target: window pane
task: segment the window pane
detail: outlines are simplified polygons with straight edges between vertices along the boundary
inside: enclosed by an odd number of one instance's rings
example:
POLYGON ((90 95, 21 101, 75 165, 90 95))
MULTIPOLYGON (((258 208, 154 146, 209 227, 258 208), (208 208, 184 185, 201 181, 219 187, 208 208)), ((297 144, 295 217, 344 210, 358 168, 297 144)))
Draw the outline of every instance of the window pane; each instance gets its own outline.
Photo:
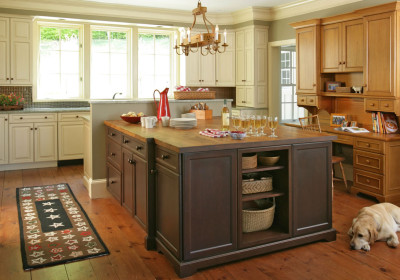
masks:
POLYGON ((111 46, 111 52, 116 53, 127 53, 127 33, 125 32, 111 32, 111 42, 110 48, 111 46))
POLYGON ((92 53, 103 52, 108 52, 109 50, 108 32, 104 31, 92 31, 91 51, 92 53))
POLYGON ((40 54, 40 63, 39 61, 40 67, 40 73, 45 74, 45 73, 49 74, 54 73, 59 73, 60 71, 60 61, 59 57, 60 53, 59 51, 41 51, 40 54))
POLYGON ((282 88, 282 92, 281 94, 282 98, 282 102, 293 102, 293 99, 292 86, 283 86, 282 88))
POLYGON ((139 54, 153 54, 154 52, 154 35, 152 34, 139 34, 139 47, 138 45, 139 50, 139 54))
POLYGON ((61 73, 78 74, 79 74, 79 52, 62 52, 61 55, 61 65, 63 66, 61 69, 61 73))
POLYGON ((79 38, 78 40, 79 34, 79 30, 75 29, 61 29, 60 31, 61 45, 61 49, 64 50, 78 51, 79 49, 79 38))
POLYGON ((159 54, 167 54, 168 56, 169 52, 170 39, 169 35, 155 35, 155 52, 159 54))
POLYGON ((294 47, 282 47, 281 52, 281 120, 290 120, 297 119, 300 115, 304 115, 304 110, 298 108, 296 103, 297 101, 295 93, 296 79, 296 60, 296 55, 294 47))
POLYGON ((292 116, 292 108, 293 104, 291 103, 284 103, 282 104, 283 110, 283 119, 290 119, 294 118, 292 116))

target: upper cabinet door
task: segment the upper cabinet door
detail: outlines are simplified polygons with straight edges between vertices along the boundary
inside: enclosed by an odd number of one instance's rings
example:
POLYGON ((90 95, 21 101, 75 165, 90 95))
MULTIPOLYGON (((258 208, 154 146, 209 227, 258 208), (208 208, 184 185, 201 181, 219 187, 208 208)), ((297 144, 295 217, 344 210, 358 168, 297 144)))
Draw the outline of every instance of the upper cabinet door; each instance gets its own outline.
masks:
POLYGON ((11 84, 18 84, 23 85, 32 83, 32 21, 25 19, 11 19, 10 23, 11 25, 11 84))
POLYGON ((245 41, 244 32, 243 30, 241 31, 237 31, 236 34, 236 85, 244 85, 245 79, 245 50, 244 43, 245 41))
POLYGON ((394 34, 395 26, 395 14, 392 12, 364 17, 364 21, 366 48, 366 61, 364 69, 365 95, 380 96, 394 96, 394 59, 395 55, 394 50, 394 43, 395 38, 394 34))
POLYGON ((9 57, 9 40, 10 42, 9 33, 9 19, 7 18, 0 18, 0 85, 3 84, 9 84, 9 79, 10 75, 9 70, 10 69, 8 55, 9 57))
POLYGON ((341 23, 333 24, 326 25, 321 28, 321 49, 322 61, 321 65, 322 67, 321 72, 340 72, 342 63, 341 54, 341 23))
POLYGON ((319 61, 317 55, 317 53, 319 57, 319 35, 320 29, 319 25, 314 26, 296 29, 296 38, 297 46, 296 44, 297 60, 297 82, 296 87, 298 93, 317 93, 317 77, 319 70, 319 61))
POLYGON ((342 22, 342 70, 345 72, 362 72, 364 64, 364 31, 363 19, 342 22))

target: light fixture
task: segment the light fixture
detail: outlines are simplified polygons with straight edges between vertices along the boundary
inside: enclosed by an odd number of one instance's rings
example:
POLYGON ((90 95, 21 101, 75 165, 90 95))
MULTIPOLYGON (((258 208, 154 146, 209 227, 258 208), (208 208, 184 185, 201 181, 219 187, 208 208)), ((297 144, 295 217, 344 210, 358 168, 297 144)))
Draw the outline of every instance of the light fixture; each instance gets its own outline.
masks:
POLYGON ((206 18, 205 13, 207 12, 207 8, 201 6, 201 0, 199 0, 197 8, 193 9, 192 13, 194 17, 194 21, 191 27, 186 30, 183 28, 180 30, 181 38, 179 47, 176 40, 174 48, 179 56, 180 55, 185 54, 185 56, 188 56, 190 52, 194 53, 200 50, 201 54, 204 56, 210 54, 223 53, 228 45, 226 43, 226 28, 223 34, 224 36, 224 41, 222 45, 223 49, 222 52, 219 45, 221 42, 221 36, 218 25, 215 26, 206 18), (196 23, 196 15, 202 15, 205 27, 206 27, 207 33, 203 33, 197 34, 193 36, 192 30, 196 23), (211 27, 210 29, 207 25, 207 21, 211 27))

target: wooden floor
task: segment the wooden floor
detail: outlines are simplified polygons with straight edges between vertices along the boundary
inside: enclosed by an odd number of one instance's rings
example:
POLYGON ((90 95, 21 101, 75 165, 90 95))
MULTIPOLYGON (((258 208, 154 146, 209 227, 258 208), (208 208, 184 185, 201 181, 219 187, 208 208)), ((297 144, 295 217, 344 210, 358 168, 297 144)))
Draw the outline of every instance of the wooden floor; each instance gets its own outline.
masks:
MULTIPOLYGON (((153 251, 145 250, 143 244, 145 233, 121 206, 113 199, 102 199, 90 200, 82 181, 82 165, 51 168, 0 172, 0 279, 36 279, 44 280, 55 279, 59 280, 66 279, 177 279, 177 276, 164 256, 153 251), (68 183, 92 221, 98 232, 110 250, 110 255, 62 265, 25 272, 22 268, 19 239, 19 229, 15 196, 15 188, 25 186, 36 186, 63 182, 68 183)), ((333 205, 333 224, 337 231, 337 240, 333 242, 320 242, 233 263, 203 270, 186 279, 289 279, 400 279, 400 248, 396 249, 389 248, 383 241, 373 245, 370 252, 355 251, 349 250, 349 238, 346 234, 352 220, 360 208, 373 204, 374 201, 348 194, 335 182, 333 205)))

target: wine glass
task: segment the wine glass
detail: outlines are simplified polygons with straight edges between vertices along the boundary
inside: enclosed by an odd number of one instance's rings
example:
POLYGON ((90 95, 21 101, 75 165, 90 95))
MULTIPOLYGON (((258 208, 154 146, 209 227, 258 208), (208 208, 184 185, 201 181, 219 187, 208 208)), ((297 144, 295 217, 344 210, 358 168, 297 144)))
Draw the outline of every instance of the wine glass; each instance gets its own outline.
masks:
POLYGON ((240 125, 244 132, 247 132, 249 125, 250 120, 249 120, 247 116, 241 116, 240 119, 240 125))
POLYGON ((249 130, 248 135, 255 135, 254 128, 255 130, 255 117, 254 115, 250 115, 248 116, 249 122, 249 130))
POLYGON ((233 116, 231 117, 233 126, 236 132, 238 130, 241 124, 241 120, 239 116, 233 116))
POLYGON ((258 132, 261 126, 261 120, 262 120, 261 116, 255 116, 255 136, 259 137, 260 135, 261 137, 261 133, 259 132, 258 132))
POLYGON ((276 117, 268 117, 268 125, 271 130, 272 130, 272 134, 267 137, 278 137, 275 133, 275 129, 277 128, 278 122, 278 117, 274 116, 276 117))
POLYGON ((260 135, 267 135, 264 131, 265 127, 266 129, 267 123, 267 117, 268 116, 264 115, 262 116, 261 117, 261 126, 260 124, 261 130, 260 135))

